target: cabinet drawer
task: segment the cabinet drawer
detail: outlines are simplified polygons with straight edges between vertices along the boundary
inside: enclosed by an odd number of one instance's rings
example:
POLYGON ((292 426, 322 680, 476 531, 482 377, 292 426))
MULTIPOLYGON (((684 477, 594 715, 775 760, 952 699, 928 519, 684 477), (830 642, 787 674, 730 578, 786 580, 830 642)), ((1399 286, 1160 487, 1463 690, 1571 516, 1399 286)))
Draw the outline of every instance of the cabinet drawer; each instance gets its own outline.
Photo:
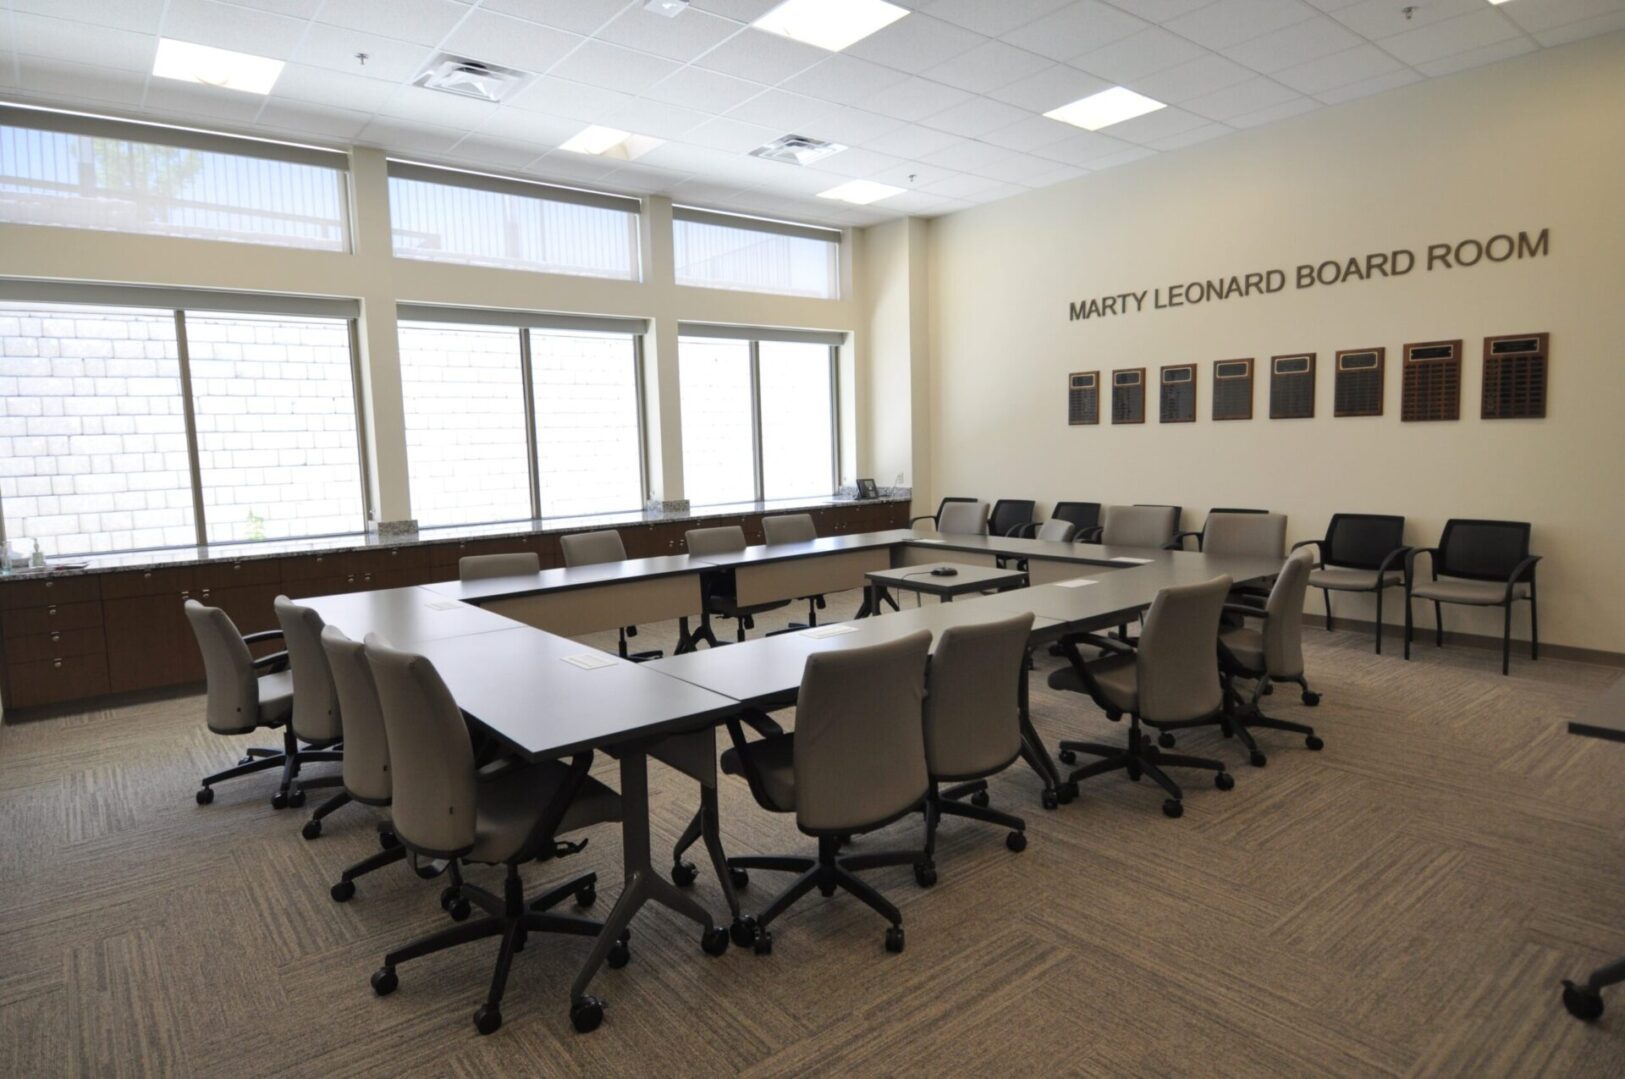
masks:
POLYGON ((192 566, 158 567, 149 570, 111 573, 101 578, 101 595, 103 599, 116 599, 141 596, 160 595, 168 593, 178 595, 195 589, 196 568, 192 566))
POLYGON ((349 573, 355 569, 355 554, 347 552, 328 552, 287 557, 281 560, 281 580, 288 583, 336 577, 349 573))
POLYGON ((37 662, 69 656, 79 656, 105 652, 105 639, 102 626, 54 630, 48 633, 8 637, 5 642, 5 655, 9 662, 37 662))
POLYGON ((7 662, 8 691, 7 708, 22 708, 68 701, 109 693, 106 657, 102 653, 86 655, 29 662, 7 662))
POLYGON ((0 619, 6 637, 49 634, 54 631, 100 627, 102 620, 102 606, 99 601, 56 604, 6 611, 0 619))
POLYGON ((9 581, 0 586, 0 611, 96 600, 100 598, 100 584, 98 576, 74 575, 55 578, 9 581))
POLYGON ((266 558, 233 562, 222 562, 199 566, 196 572, 196 583, 199 589, 219 589, 261 584, 275 584, 281 580, 283 559, 266 558))

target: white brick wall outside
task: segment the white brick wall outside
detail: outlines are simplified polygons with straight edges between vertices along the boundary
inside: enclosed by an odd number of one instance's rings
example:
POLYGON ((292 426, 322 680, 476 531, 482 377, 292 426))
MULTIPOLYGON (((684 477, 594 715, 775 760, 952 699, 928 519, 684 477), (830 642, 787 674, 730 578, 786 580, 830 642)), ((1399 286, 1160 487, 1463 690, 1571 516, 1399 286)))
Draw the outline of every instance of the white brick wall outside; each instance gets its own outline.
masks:
POLYGON ((694 506, 754 499, 755 495, 749 345, 747 341, 686 339, 680 341, 679 366, 685 494, 694 506))

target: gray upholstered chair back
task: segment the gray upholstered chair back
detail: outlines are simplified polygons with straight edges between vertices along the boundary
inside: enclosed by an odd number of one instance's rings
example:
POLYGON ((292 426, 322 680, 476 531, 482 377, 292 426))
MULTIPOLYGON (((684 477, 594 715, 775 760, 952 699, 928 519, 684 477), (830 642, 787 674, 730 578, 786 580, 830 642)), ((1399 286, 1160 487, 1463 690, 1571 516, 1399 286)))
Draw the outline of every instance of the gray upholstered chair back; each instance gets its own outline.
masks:
POLYGON ((274 599, 273 607, 284 637, 293 685, 293 703, 290 723, 295 734, 305 741, 319 743, 331 742, 342 738, 340 706, 331 671, 321 640, 324 622, 314 609, 294 603, 283 594, 274 599))
POLYGON ((561 537, 561 548, 565 567, 573 567, 623 561, 627 558, 622 539, 617 530, 603 530, 592 532, 571 534, 561 537))
POLYGON ((1205 582, 1164 588, 1157 595, 1145 618, 1137 655, 1137 686, 1141 718, 1167 722, 1205 718, 1217 712, 1221 704, 1221 687, 1218 674, 1218 631, 1221 612, 1233 580, 1226 574, 1205 582))
POLYGON ((1202 549, 1205 553, 1227 555, 1253 555, 1280 558, 1285 549, 1286 516, 1280 514, 1268 513, 1212 513, 1206 520, 1203 533, 1202 549))
POLYGON ((745 550, 746 544, 745 534, 742 527, 736 525, 704 528, 690 530, 684 533, 688 554, 699 557, 710 554, 722 554, 733 553, 745 550))
POLYGON ((771 516, 763 516, 762 523, 766 544, 779 544, 810 541, 817 538, 817 531, 811 514, 802 513, 771 516))
POLYGON ((429 659, 390 647, 375 634, 366 636, 364 653, 373 675, 384 720, 392 778, 392 823, 397 834, 410 849, 448 858, 465 852, 473 846, 476 833, 476 768, 469 733, 461 711, 429 659))
POLYGON ((1057 518, 1050 518, 1041 525, 1036 534, 1036 539, 1054 542, 1070 542, 1074 537, 1077 531, 1077 526, 1071 522, 1057 518))
POLYGON ((186 600, 184 607, 186 616, 195 636, 203 658, 206 678, 206 722, 210 730, 222 734, 251 733, 259 724, 260 712, 257 674, 253 665, 253 658, 237 627, 222 609, 205 606, 195 600, 186 600))
POLYGON ((945 535, 981 535, 986 533, 987 505, 984 501, 945 503, 940 510, 937 525, 938 533, 945 535))
POLYGON ((1003 768, 1020 753, 1019 687, 1034 615, 1025 613, 988 623, 950 627, 940 635, 929 666, 924 728, 927 763, 930 775, 941 779, 979 778, 1003 768))
POLYGON ((515 552, 498 554, 466 556, 459 559, 459 578, 463 581, 536 573, 540 571, 540 558, 536 552, 515 552))
POLYGON ((1177 530, 1178 512, 1174 507, 1154 506, 1125 506, 1113 505, 1105 508, 1101 542, 1110 545, 1149 547, 1161 547, 1170 541, 1177 530))
POLYGON ((1266 602, 1268 616, 1263 627, 1264 651, 1267 673, 1273 677, 1292 678, 1303 674, 1302 631, 1304 604, 1309 575, 1315 564, 1314 555, 1311 548, 1301 548, 1285 561, 1266 602))
POLYGON ((861 831, 908 811, 922 800, 929 785, 923 738, 922 699, 931 632, 922 630, 896 640, 865 647, 815 653, 806 660, 797 706, 794 742, 795 799, 798 826, 808 834, 823 834, 861 831))
POLYGON ((344 743, 343 786, 356 801, 372 805, 388 805, 392 793, 387 737, 377 691, 362 643, 350 639, 335 626, 327 626, 321 631, 320 641, 328 662, 339 701, 344 743))

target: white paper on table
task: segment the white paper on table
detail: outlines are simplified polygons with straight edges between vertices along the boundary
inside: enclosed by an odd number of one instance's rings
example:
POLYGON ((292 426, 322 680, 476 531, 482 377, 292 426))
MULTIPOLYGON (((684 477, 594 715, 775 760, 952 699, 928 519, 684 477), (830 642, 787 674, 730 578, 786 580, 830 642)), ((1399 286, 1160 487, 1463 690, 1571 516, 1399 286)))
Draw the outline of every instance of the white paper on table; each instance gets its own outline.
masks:
POLYGON ((1075 588, 1090 585, 1097 583, 1097 579, 1083 578, 1075 578, 1066 580, 1054 582, 1058 587, 1075 588))
POLYGON ((1123 557, 1110 559, 1113 563, 1130 564, 1136 565, 1149 564, 1153 560, 1145 558, 1123 557))
POLYGON ((461 601, 453 600, 442 600, 433 602, 427 604, 428 609, 439 611, 445 611, 454 610, 466 606, 461 601))
POLYGON ((561 657, 562 661, 585 670, 597 669, 614 665, 616 661, 613 657, 599 652, 585 652, 561 657))
POLYGON ((847 624, 834 624, 814 627, 804 631, 803 635, 809 638, 820 639, 855 632, 860 628, 847 624))

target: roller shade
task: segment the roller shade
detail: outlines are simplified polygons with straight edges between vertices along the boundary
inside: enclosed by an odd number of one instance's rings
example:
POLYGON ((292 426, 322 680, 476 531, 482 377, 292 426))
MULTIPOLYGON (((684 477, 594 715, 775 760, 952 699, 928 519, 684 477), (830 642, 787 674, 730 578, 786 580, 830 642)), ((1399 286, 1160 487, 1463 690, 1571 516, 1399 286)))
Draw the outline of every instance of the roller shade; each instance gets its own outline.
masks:
POLYGON ((679 322, 679 336, 719 339, 770 341, 789 343, 804 343, 838 347, 845 345, 848 335, 843 331, 836 331, 756 327, 685 322, 679 322))
POLYGON ((0 105, 0 125, 91 137, 121 140, 272 160, 346 171, 349 165, 348 153, 319 147, 227 135, 206 131, 115 119, 100 116, 5 105, 0 105))
POLYGON ((478 190, 520 197, 590 206, 636 215, 640 213, 641 205, 639 199, 518 179, 399 160, 390 159, 387 164, 388 175, 392 178, 478 190))
POLYGON ((838 244, 841 239, 841 231, 837 229, 778 221, 724 213, 685 206, 673 206, 673 219, 736 229, 797 237, 838 244))
POLYGON ((357 299, 301 296, 178 288, 0 279, 0 301, 94 305, 118 307, 145 307, 174 310, 277 314, 314 317, 357 318, 361 307, 357 299))
POLYGON ((468 324, 584 332, 614 333, 640 335, 648 331, 648 320, 641 318, 448 306, 423 304, 399 304, 397 310, 399 320, 403 321, 468 324))

